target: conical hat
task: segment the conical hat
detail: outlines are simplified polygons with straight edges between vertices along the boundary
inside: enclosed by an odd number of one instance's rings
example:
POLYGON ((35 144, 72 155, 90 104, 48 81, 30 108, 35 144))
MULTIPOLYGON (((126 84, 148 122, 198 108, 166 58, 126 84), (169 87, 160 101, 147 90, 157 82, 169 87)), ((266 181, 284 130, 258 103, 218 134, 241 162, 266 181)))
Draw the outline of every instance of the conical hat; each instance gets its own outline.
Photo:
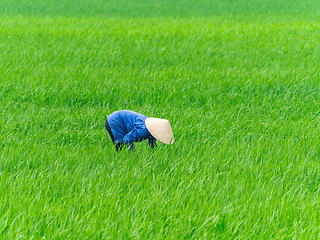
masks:
POLYGON ((174 139, 172 129, 169 120, 156 118, 146 118, 145 123, 148 130, 152 136, 161 142, 165 144, 172 144, 174 143, 174 139))

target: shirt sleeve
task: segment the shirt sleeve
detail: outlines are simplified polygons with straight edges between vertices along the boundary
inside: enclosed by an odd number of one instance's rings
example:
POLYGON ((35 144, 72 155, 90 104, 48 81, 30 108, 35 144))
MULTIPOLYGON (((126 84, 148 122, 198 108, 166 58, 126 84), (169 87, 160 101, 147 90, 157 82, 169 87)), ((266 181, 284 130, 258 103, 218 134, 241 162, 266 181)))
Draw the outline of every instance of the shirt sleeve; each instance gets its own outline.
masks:
POLYGON ((149 138, 148 141, 150 148, 154 149, 157 145, 156 141, 157 140, 153 138, 149 138))
POLYGON ((133 142, 137 141, 138 140, 138 136, 137 131, 135 128, 123 137, 123 143, 131 149, 129 150, 134 150, 134 146, 133 142))

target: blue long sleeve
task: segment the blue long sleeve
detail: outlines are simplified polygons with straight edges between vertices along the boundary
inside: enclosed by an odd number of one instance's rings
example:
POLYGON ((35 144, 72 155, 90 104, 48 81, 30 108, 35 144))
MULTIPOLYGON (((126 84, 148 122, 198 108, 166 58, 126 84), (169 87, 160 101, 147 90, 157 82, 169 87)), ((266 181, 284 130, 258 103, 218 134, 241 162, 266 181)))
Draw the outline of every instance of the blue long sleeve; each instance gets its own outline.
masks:
POLYGON ((131 131, 123 137, 123 143, 129 147, 131 151, 132 150, 134 149, 134 145, 133 142, 137 142, 139 140, 137 136, 137 131, 138 130, 134 129, 131 131))
POLYGON ((152 138, 150 138, 148 139, 148 143, 150 147, 150 148, 155 149, 153 148, 157 147, 156 139, 152 138))

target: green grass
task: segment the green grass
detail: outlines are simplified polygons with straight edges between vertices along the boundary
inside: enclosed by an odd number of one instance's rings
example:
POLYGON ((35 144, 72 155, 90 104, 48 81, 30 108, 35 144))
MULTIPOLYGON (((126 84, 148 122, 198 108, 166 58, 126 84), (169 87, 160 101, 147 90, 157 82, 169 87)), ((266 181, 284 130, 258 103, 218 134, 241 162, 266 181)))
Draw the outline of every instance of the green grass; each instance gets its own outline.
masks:
POLYGON ((0 3, 0 13, 8 15, 43 16, 56 17, 60 16, 75 17, 104 17, 108 18, 113 17, 172 17, 189 17, 187 18, 202 17, 200 18, 224 15, 236 17, 242 14, 252 14, 256 18, 262 14, 267 14, 271 19, 275 15, 280 15, 283 17, 289 15, 299 16, 300 15, 315 15, 319 16, 320 8, 320 3, 316 0, 308 0, 304 1, 300 0, 215 0, 163 0, 159 1, 151 0, 133 0, 129 1, 125 0, 93 0, 91 1, 81 0, 3 0, 0 3))
POLYGON ((320 234, 319 176, 320 170, 320 101, 320 22, 318 12, 320 5, 317 1, 201 1, 107 1, 16 1, 0 2, 0 195, 0 239, 155 239, 318 239, 320 234), (136 152, 117 153, 104 128, 105 116, 119 109, 129 109, 150 116, 170 119, 176 141, 174 145, 167 146, 160 143, 155 151, 150 150, 146 142, 136 144, 136 152))

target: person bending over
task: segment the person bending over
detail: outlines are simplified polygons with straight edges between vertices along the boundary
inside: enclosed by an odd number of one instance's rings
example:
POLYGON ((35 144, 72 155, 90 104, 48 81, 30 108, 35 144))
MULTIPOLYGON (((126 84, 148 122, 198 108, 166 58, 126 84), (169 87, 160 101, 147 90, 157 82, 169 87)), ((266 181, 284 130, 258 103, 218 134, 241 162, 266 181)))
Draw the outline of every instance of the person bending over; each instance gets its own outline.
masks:
POLYGON ((107 119, 105 123, 105 127, 109 134, 112 140, 116 147, 117 152, 126 146, 131 150, 135 149, 134 148, 134 142, 140 142, 144 140, 148 139, 149 144, 152 149, 156 146, 156 139, 165 144, 174 144, 174 139, 172 129, 169 120, 156 118, 150 118, 138 113, 128 110, 121 110, 112 113, 112 114, 107 116, 107 119))

